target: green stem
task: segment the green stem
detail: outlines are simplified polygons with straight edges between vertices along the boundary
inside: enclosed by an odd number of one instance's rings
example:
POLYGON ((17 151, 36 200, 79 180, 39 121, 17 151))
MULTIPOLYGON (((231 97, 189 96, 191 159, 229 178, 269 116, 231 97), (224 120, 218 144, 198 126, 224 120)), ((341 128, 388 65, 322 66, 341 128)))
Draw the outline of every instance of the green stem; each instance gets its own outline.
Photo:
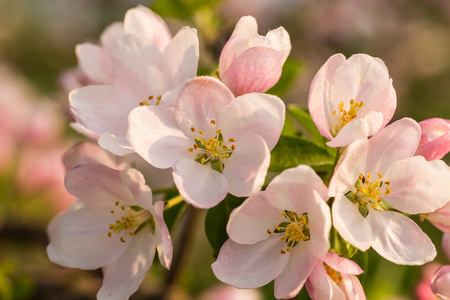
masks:
POLYGON ((171 199, 165 202, 167 202, 167 203, 163 210, 167 210, 177 205, 183 201, 183 199, 181 195, 178 195, 171 199))
POLYGON ((364 269, 363 267, 364 272, 361 277, 361 285, 364 286, 367 277, 369 266, 369 259, 368 250, 364 252, 364 260, 363 265, 364 263, 364 269))

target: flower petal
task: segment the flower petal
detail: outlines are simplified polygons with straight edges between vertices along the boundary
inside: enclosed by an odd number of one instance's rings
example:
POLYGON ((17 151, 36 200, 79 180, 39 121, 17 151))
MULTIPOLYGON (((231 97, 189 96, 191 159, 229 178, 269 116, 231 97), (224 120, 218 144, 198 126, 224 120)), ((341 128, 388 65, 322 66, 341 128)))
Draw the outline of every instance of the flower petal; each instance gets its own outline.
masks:
POLYGON ((171 34, 166 24, 161 17, 156 14, 146 7, 142 5, 139 5, 135 8, 129 9, 125 15, 124 22, 124 26, 127 33, 132 33, 144 36, 146 38, 156 44, 161 51, 164 49, 171 40, 171 34))
POLYGON ((307 199, 302 204, 307 207, 308 218, 309 222, 310 236, 311 246, 311 250, 314 256, 318 258, 321 258, 326 255, 326 254, 330 248, 329 236, 332 224, 331 225, 331 221, 330 208, 317 192, 314 190, 311 198, 307 199))
POLYGON ((397 264, 408 265, 420 265, 433 260, 436 255, 436 249, 432 242, 429 238, 414 221, 398 213, 389 211, 379 211, 371 210, 366 219, 371 226, 373 235, 375 239, 372 243, 372 248, 379 254, 386 259, 397 264))
POLYGON ((274 294, 277 299, 289 299, 295 297, 299 292, 312 271, 314 266, 317 261, 311 250, 311 243, 307 241, 305 242, 301 242, 289 252, 290 256, 283 273, 275 279, 274 290, 274 294))
POLYGON ((111 83, 113 78, 112 64, 110 55, 107 51, 96 45, 88 43, 78 44, 75 49, 76 54, 78 59, 78 63, 80 67, 87 76, 92 80, 99 83, 111 83))
POLYGON ((164 202, 160 201, 155 204, 155 211, 154 215, 155 221, 155 227, 156 247, 158 251, 159 259, 160 263, 167 269, 169 269, 172 261, 173 253, 173 248, 172 241, 169 230, 163 219, 164 202))
POLYGON ((448 259, 450 260, 450 234, 448 233, 444 233, 442 237, 442 248, 448 259))
MULTIPOLYGON (((362 251, 366 251, 371 245, 374 239, 370 225, 364 217, 359 213, 358 204, 354 204, 341 193, 337 193, 332 207, 333 225, 342 237, 345 240, 362 251)), ((374 211, 370 210, 369 215, 374 211)))
POLYGON ((442 299, 449 299, 450 297, 450 265, 447 265, 440 268, 433 277, 431 281, 431 288, 434 293, 439 297, 442 299))
POLYGON ((399 161, 391 165, 386 172, 385 177, 391 181, 391 188, 392 192, 384 198, 388 204, 395 208, 408 214, 429 213, 444 206, 450 200, 450 192, 448 188, 450 185, 450 167, 442 161, 438 160, 428 162, 421 156, 416 156, 403 160, 399 161))
POLYGON ((278 141, 284 124, 285 114, 285 105, 278 97, 266 94, 253 93, 239 96, 231 103, 224 107, 218 123, 223 131, 224 135, 237 139, 242 136, 251 133, 261 136, 271 151, 278 141))
POLYGON ((240 244, 253 244, 265 240, 269 237, 268 230, 271 230, 285 220, 280 214, 283 211, 274 207, 268 202, 264 196, 264 192, 260 192, 251 196, 241 205, 231 212, 227 228, 227 232, 231 240, 240 244))
POLYGON ((318 261, 314 267, 314 268, 305 284, 308 293, 312 300, 328 299, 339 300, 344 300, 346 299, 344 294, 337 284, 330 278, 326 272, 322 261, 318 261))
POLYGON ((217 260, 211 266, 216 277, 221 281, 239 288, 256 288, 265 285, 280 275, 283 271, 289 259, 289 253, 282 255, 279 250, 283 248, 285 243, 275 236, 264 241, 251 245, 242 245, 229 240, 225 242, 220 251, 217 260))
POLYGON ((48 230, 50 242, 47 248, 47 253, 51 261, 60 265, 67 267, 85 269, 96 269, 111 263, 124 253, 128 245, 121 242, 119 236, 108 237, 109 225, 115 223, 116 217, 107 211, 99 211, 93 210, 86 205, 78 209, 70 210, 54 219, 50 224, 48 230))
POLYGON ((102 46, 105 50, 109 52, 112 51, 114 43, 121 37, 126 34, 125 31, 124 26, 122 22, 115 22, 107 26, 107 27, 102 33, 100 37, 100 41, 102 46))
POLYGON ((238 57, 233 62, 221 77, 222 80, 233 93, 236 96, 254 92, 261 93, 265 92, 276 84, 281 76, 283 63, 281 53, 274 49, 266 47, 254 47, 248 49, 238 57))
POLYGON ((174 180, 175 184, 184 200, 195 207, 203 209, 210 208, 216 205, 224 199, 229 189, 229 185, 224 175, 214 170, 208 165, 204 165, 192 159, 183 159, 185 158, 179 160, 175 167, 176 171, 173 172, 174 180))
POLYGON ((152 264, 155 252, 155 237, 148 232, 142 231, 132 238, 126 252, 118 259, 113 263, 108 265, 103 269, 104 273, 103 284, 97 295, 97 299, 101 300, 105 299, 112 300, 120 300, 127 299, 136 291, 149 270, 152 264))
POLYGON ((236 148, 231 156, 224 161, 224 167, 223 174, 226 178, 230 186, 229 189, 229 193, 239 197, 243 197, 248 196, 260 190, 264 182, 270 162, 270 153, 264 140, 259 136, 252 134, 248 134, 235 142, 236 148))
POLYGON ((67 171, 73 168, 74 166, 85 163, 99 163, 113 169, 117 169, 118 165, 120 164, 116 157, 109 152, 104 150, 97 145, 89 142, 83 142, 76 145, 67 151, 63 156, 63 160, 66 170, 67 171))
POLYGON ((174 117, 174 110, 170 108, 161 109, 156 106, 147 106, 134 109, 129 116, 129 126, 127 138, 135 151, 144 159, 152 165, 158 168, 166 168, 173 167, 180 158, 192 156, 188 149, 193 141, 187 138, 183 132, 179 130, 174 117))
POLYGON ((100 137, 98 141, 99 145, 104 149, 109 151, 114 154, 118 156, 124 156, 135 152, 134 150, 129 143, 129 142, 125 136, 117 136, 113 134, 105 132, 100 137))
POLYGON ((328 252, 326 256, 323 259, 324 262, 332 268, 337 271, 341 273, 349 274, 354 275, 359 275, 363 273, 364 271, 354 262, 353 261, 340 256, 333 252, 328 252))
POLYGON ((203 131, 206 137, 214 137, 217 129, 214 129, 211 120, 217 121, 225 106, 235 99, 231 92, 219 81, 211 77, 198 77, 186 83, 184 87, 181 91, 175 109, 175 116, 178 126, 189 135, 192 135, 191 128, 203 131))

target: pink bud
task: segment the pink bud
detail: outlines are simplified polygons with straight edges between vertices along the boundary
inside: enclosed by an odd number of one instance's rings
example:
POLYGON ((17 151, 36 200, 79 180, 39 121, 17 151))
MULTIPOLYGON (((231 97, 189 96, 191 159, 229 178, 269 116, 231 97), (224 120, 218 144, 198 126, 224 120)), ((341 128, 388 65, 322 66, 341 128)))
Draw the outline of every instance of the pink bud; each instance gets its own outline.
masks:
POLYGON ((446 266, 441 267, 436 273, 431 281, 431 288, 434 293, 439 297, 442 299, 450 299, 450 265, 446 265, 446 266))
POLYGON ((450 150, 450 120, 447 120, 439 118, 432 118, 423 121, 418 124, 421 126, 422 133, 420 142, 417 150, 415 155, 420 155, 424 157, 429 161, 433 160, 440 159, 446 155, 450 150))

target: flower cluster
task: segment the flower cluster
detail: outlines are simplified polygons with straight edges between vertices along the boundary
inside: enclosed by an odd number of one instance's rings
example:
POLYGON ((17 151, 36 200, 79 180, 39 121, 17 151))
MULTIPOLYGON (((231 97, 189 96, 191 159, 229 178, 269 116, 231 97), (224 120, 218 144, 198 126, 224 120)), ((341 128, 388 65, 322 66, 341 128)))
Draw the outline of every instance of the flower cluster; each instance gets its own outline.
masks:
MULTIPOLYGON (((283 27, 269 31, 265 37, 258 34, 256 20, 249 16, 241 18, 221 53, 216 76, 197 76, 199 44, 195 29, 184 27, 173 37, 163 20, 146 7, 139 6, 127 12, 123 23, 114 23, 102 33, 99 45, 81 43, 76 50, 80 68, 91 84, 72 91, 69 96, 75 129, 98 142, 101 148, 88 144, 78 145, 65 155, 67 191, 78 199, 69 210, 55 219, 49 226, 50 243, 47 249, 50 260, 64 266, 85 269, 103 268, 104 276, 103 285, 98 294, 98 299, 126 299, 136 291, 152 264, 156 248, 162 265, 169 269, 172 259, 172 241, 163 214, 181 199, 198 209, 212 209, 231 194, 242 203, 229 214, 226 229, 229 238, 224 242, 212 267, 215 276, 223 282, 239 288, 258 288, 274 280, 274 294, 277 299, 293 298, 305 286, 312 299, 365 299, 363 288, 357 277, 364 272, 351 258, 355 251, 365 251, 372 247, 380 256, 396 264, 421 265, 434 259, 437 251, 430 239, 409 216, 418 214, 449 234, 450 169, 441 159, 450 149, 449 120, 432 119, 419 123, 406 117, 389 125, 397 105, 396 94, 386 66, 381 59, 358 53, 347 59, 341 54, 334 55, 320 68, 311 85, 308 104, 311 117, 320 134, 330 142, 313 145, 325 150, 335 162, 321 176, 309 165, 294 165, 290 162, 275 176, 267 176, 271 165, 271 154, 279 141, 285 122, 286 106, 279 97, 265 93, 278 82, 291 48, 289 35, 283 27), (170 169, 177 197, 170 199, 164 192, 147 186, 141 164, 151 165, 156 176, 164 169, 170 169), (337 234, 330 239, 331 229, 337 234)), ((439 295, 448 295, 448 268, 443 267, 433 282, 433 290, 439 295)))

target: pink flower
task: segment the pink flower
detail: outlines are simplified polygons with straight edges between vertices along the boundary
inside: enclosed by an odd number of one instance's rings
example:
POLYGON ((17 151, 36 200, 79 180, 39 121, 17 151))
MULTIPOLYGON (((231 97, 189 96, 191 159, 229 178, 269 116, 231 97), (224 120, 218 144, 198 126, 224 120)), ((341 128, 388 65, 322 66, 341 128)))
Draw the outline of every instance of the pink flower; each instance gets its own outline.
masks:
POLYGON ((327 196, 327 189, 318 175, 309 166, 301 165, 295 168, 286 170, 272 180, 267 189, 251 196, 240 206, 231 213, 227 228, 230 239, 225 242, 221 249, 217 259, 212 265, 213 271, 217 278, 223 282, 241 288, 256 288, 275 280, 274 294, 276 298, 286 299, 294 297, 298 294, 314 267, 317 261, 326 255, 330 246, 328 237, 331 226, 331 221, 329 208, 324 200, 327 196))
POLYGON ((398 264, 419 265, 432 260, 436 254, 436 250, 432 242, 412 220, 402 214, 389 210, 392 208, 408 214, 429 213, 444 205, 450 198, 450 169, 444 162, 439 160, 428 162, 421 156, 413 156, 417 148, 420 138, 420 126, 411 119, 404 118, 388 126, 369 139, 362 139, 348 146, 335 171, 330 183, 330 196, 335 197, 332 209, 334 226, 345 240, 359 249, 364 251, 371 247, 386 259, 398 264))
POLYGON ((326 144, 331 147, 344 147, 359 139, 371 136, 386 125, 393 116, 396 106, 396 95, 386 67, 381 59, 362 54, 355 54, 347 60, 342 54, 336 54, 329 58, 315 76, 311 84, 309 95, 309 111, 314 122, 322 135, 331 141, 326 144))
POLYGON ((433 118, 419 122, 422 132, 421 139, 416 154, 425 157, 428 161, 443 158, 450 150, 450 120, 446 120, 439 118, 433 118))
POLYGON ((442 239, 442 248, 448 259, 450 260, 450 234, 448 233, 444 233, 442 239))
POLYGON ((423 214, 422 217, 423 217, 432 223, 435 227, 444 232, 449 233, 450 233, 450 202, 433 212, 428 214, 423 214))
POLYGON ((261 292, 255 289, 238 289, 234 287, 225 285, 217 285, 213 287, 202 293, 199 297, 200 300, 258 300, 262 300, 263 296, 261 292))
POLYGON ((450 299, 450 265, 446 265, 446 266, 441 267, 436 273, 431 281, 431 288, 436 295, 441 299, 450 299))
POLYGON ((135 151, 148 162, 158 168, 173 168, 174 181, 182 197, 189 203, 200 208, 209 208, 216 205, 229 193, 240 197, 247 196, 260 190, 267 172, 270 160, 270 151, 278 141, 284 122, 285 105, 280 99, 272 95, 252 93, 235 98, 229 90, 219 81, 210 77, 197 77, 186 84, 181 91, 177 90, 166 94, 160 102, 177 100, 175 107, 162 108, 154 106, 139 107, 130 113, 128 138, 135 151))
POLYGON ((255 92, 265 92, 277 83, 282 73, 282 67, 290 52, 291 48, 290 37, 286 30, 282 27, 269 31, 266 36, 258 35, 256 20, 250 16, 246 16, 241 18, 237 24, 233 34, 225 45, 222 51, 219 62, 219 73, 222 80, 233 93, 237 96, 248 93, 255 92))
POLYGON ((152 203, 152 194, 150 188, 146 186, 142 175, 135 169, 116 170, 97 163, 86 163, 72 168, 66 175, 65 182, 67 190, 79 199, 70 209, 52 221, 49 226, 48 231, 50 242, 47 248, 47 253, 51 261, 66 267, 85 269, 96 269, 102 267, 104 276, 102 287, 97 295, 97 299, 126 299, 137 290, 152 264, 156 248, 159 254, 159 260, 164 267, 169 268, 172 256, 172 244, 168 229, 163 220, 163 202, 152 203))
POLYGON ((363 273, 363 271, 357 264, 352 261, 342 257, 339 257, 335 252, 328 252, 326 256, 316 262, 314 268, 305 284, 306 288, 311 299, 316 300, 328 299, 337 300, 361 300, 366 299, 363 288, 357 277, 354 275, 359 275, 363 273))
POLYGON ((196 76, 197 66, 199 54, 196 30, 185 27, 178 32, 173 39, 167 42, 167 38, 153 40, 148 38, 149 32, 145 27, 155 22, 154 15, 146 8, 140 6, 127 13, 124 24, 125 33, 121 34, 120 29, 107 29, 106 34, 107 38, 102 36, 102 41, 105 49, 97 46, 84 44, 76 49, 80 56, 86 57, 86 67, 92 68, 91 73, 100 74, 96 80, 107 84, 87 86, 73 91, 69 95, 71 111, 75 119, 80 125, 76 126, 77 130, 93 137, 100 136, 98 141, 101 147, 117 155, 124 155, 134 152, 126 138, 128 115, 132 109, 141 105, 160 105, 161 96, 187 80, 196 76), (142 30, 146 34, 138 34, 142 30))
POLYGON ((415 289, 415 294, 417 298, 417 299, 422 300, 440 300, 439 299, 434 293, 431 288, 430 283, 436 271, 443 265, 437 262, 432 262, 423 266, 421 271, 422 275, 422 276, 415 289))

